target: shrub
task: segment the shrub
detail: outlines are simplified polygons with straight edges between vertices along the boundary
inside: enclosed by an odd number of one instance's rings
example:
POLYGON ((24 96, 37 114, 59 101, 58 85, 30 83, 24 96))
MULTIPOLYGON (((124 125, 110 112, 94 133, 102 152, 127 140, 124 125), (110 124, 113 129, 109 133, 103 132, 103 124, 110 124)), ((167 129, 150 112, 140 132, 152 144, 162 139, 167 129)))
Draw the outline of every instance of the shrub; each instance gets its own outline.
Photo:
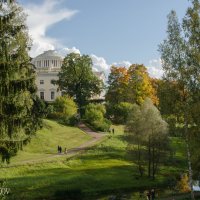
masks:
POLYGON ((61 122, 62 123, 69 125, 75 125, 78 119, 76 116, 77 116, 77 106, 73 99, 67 96, 59 96, 61 97, 57 97, 53 105, 49 105, 47 111, 48 109, 48 118, 53 119, 55 119, 61 122))
POLYGON ((126 102, 120 102, 119 104, 113 105, 111 104, 107 105, 108 116, 112 119, 112 121, 118 124, 125 124, 127 121, 127 119, 131 109, 133 108, 133 104, 126 102))
POLYGON ((177 189, 181 192, 186 193, 190 191, 189 183, 189 179, 187 174, 184 174, 180 177, 182 178, 178 181, 177 185, 177 189))
POLYGON ((105 107, 103 105, 99 104, 94 104, 92 103, 86 106, 84 118, 88 124, 90 124, 95 130, 102 131, 108 131, 110 127, 111 123, 111 122, 104 117, 106 112, 105 107))

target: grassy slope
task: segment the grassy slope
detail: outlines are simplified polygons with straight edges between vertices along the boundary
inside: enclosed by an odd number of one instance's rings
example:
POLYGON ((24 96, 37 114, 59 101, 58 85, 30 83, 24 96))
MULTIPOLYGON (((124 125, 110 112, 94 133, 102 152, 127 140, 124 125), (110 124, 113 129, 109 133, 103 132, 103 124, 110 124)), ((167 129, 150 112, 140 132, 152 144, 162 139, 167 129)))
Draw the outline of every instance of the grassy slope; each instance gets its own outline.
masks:
POLYGON ((11 160, 11 164, 16 164, 25 161, 29 161, 37 159, 42 159, 57 153, 57 147, 58 145, 62 146, 64 152, 64 148, 70 149, 74 147, 77 147, 91 139, 91 137, 79 129, 74 127, 70 127, 59 124, 57 122, 48 120, 44 120, 44 125, 43 129, 39 130, 28 145, 24 147, 23 151, 19 151, 18 155, 11 160))
MULTIPOLYGON (((174 163, 169 164, 162 167, 159 175, 155 181, 151 181, 144 177, 143 179, 137 179, 137 169, 134 163, 127 159, 126 154, 126 143, 123 139, 123 128, 120 126, 115 128, 116 134, 99 145, 90 149, 84 154, 69 160, 64 159, 55 161, 56 162, 21 166, 13 168, 2 169, 0 172, 0 178, 7 177, 7 184, 11 189, 11 194, 10 199, 19 199, 23 200, 40 199, 54 199, 55 194, 57 191, 57 197, 60 195, 70 195, 70 191, 76 190, 72 194, 78 196, 80 189, 86 197, 85 199, 89 199, 89 196, 95 196, 103 194, 110 193, 116 194, 116 191, 125 190, 137 190, 144 189, 155 186, 155 187, 159 187, 165 184, 166 180, 173 174, 183 171, 182 166, 184 169, 183 163, 185 163, 184 157, 183 144, 179 139, 172 139, 172 145, 175 146, 179 145, 175 156, 174 163), (67 190, 69 194, 65 194, 67 190)), ((63 197, 59 199, 68 199, 63 197)), ((96 196, 92 199, 97 199, 96 196)), ((82 198, 78 197, 79 200, 82 198)))

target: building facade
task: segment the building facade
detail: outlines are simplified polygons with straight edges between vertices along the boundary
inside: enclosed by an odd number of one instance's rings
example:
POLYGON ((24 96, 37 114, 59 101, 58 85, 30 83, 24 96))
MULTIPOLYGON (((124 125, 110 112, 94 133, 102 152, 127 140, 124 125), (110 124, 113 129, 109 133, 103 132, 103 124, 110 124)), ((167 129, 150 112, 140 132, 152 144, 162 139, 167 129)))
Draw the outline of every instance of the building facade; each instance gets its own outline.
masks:
MULTIPOLYGON (((59 55, 56 51, 52 50, 48 50, 34 58, 33 59, 31 63, 35 65, 37 77, 36 75, 36 84, 38 89, 37 94, 40 98, 48 102, 52 102, 53 101, 59 96, 61 96, 62 92, 58 90, 58 86, 52 84, 52 80, 58 80, 58 74, 61 68, 63 61, 63 57, 59 55)), ((95 75, 104 82, 105 82, 105 74, 102 72, 94 72, 95 75)), ((93 97, 93 99, 104 99, 105 92, 102 92, 100 95, 93 97)))

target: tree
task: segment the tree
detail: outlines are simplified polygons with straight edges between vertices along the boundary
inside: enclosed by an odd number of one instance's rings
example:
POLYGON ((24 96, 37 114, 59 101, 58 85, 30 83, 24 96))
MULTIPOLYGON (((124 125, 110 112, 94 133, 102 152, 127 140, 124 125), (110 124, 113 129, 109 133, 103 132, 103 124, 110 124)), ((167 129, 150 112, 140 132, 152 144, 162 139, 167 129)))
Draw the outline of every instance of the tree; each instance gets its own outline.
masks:
POLYGON ((156 95, 156 92, 152 84, 153 84, 152 79, 150 78, 146 68, 144 65, 134 64, 132 64, 128 69, 124 67, 118 67, 112 66, 111 68, 111 72, 108 78, 108 91, 106 95, 106 100, 112 104, 117 104, 121 102, 125 102, 141 104, 144 100, 144 99, 148 97, 152 99, 152 101, 156 104, 158 104, 158 99, 156 95), (115 96, 115 98, 112 97, 115 96))
POLYGON ((134 64, 129 67, 128 72, 130 79, 129 77, 129 82, 128 87, 130 91, 128 93, 128 102, 132 103, 136 103, 140 105, 144 102, 145 98, 149 97, 156 106, 158 103, 158 98, 157 98, 155 89, 153 87, 152 83, 151 78, 150 78, 146 68, 144 65, 142 65, 134 64))
POLYGON ((159 103, 158 107, 162 115, 167 122, 169 126, 169 132, 171 136, 178 135, 182 135, 180 127, 179 128, 178 124, 184 124, 182 108, 182 104, 180 103, 182 98, 182 91, 180 90, 178 85, 177 82, 173 81, 165 80, 159 80, 158 84, 157 95, 159 99, 159 103))
POLYGON ((193 114, 191 112, 192 108, 199 100, 200 88, 199 90, 200 60, 200 40, 199 36, 200 24, 200 4, 199 0, 193 0, 192 5, 187 11, 186 15, 183 21, 182 28, 179 23, 175 11, 171 12, 168 17, 168 27, 167 31, 168 35, 167 39, 161 44, 159 48, 163 62, 163 66, 165 73, 165 77, 167 80, 174 81, 177 85, 177 89, 181 92, 180 105, 180 110, 182 114, 184 121, 184 133, 187 145, 187 149, 189 172, 189 178, 190 182, 191 194, 192 199, 194 199, 194 195, 192 187, 192 177, 191 154, 191 147, 189 146, 191 135, 193 129, 199 129, 199 125, 195 123, 195 118, 193 118, 193 114))
POLYGON ((199 140, 197 139, 199 136, 200 124, 198 119, 200 114, 199 104, 200 92, 200 78, 199 80, 200 74, 200 32, 200 4, 199 0, 192 0, 192 6, 188 8, 185 18, 183 20, 183 29, 185 34, 186 46, 187 65, 189 66, 189 76, 188 89, 190 92, 191 97, 190 110, 190 118, 192 126, 190 131, 188 135, 188 157, 192 159, 189 161, 189 175, 190 185, 192 197, 194 200, 194 196, 192 188, 192 179, 193 173, 192 168, 196 169, 195 173, 199 179, 199 168, 197 168, 200 164, 199 148, 195 148, 199 146, 199 140))
POLYGON ((114 123, 121 124, 126 124, 128 117, 129 113, 133 106, 133 104, 126 102, 121 102, 119 103, 114 105, 110 104, 110 106, 108 103, 107 108, 107 112, 109 112, 109 115, 114 117, 113 118, 114 123))
POLYGON ((141 177, 142 175, 143 177, 145 163, 144 160, 144 155, 142 145, 144 145, 144 137, 145 133, 143 130, 143 118, 140 107, 137 105, 135 103, 130 111, 125 129, 126 137, 127 135, 128 147, 128 152, 132 154, 135 150, 135 145, 137 145, 136 153, 138 169, 141 177))
POLYGON ((163 120, 157 108, 155 107, 150 99, 146 99, 140 107, 136 105, 133 108, 130 113, 126 127, 126 131, 128 138, 128 144, 134 148, 134 144, 137 143, 137 158, 138 168, 141 176, 143 175, 144 165, 146 164, 148 171, 148 177, 154 179, 158 169, 160 163, 164 157, 165 153, 168 149, 167 123, 163 120))
POLYGON ((110 121, 105 118, 106 110, 104 105, 100 104, 97 104, 91 103, 87 105, 85 111, 84 118, 88 124, 90 124, 95 130, 102 131, 108 131, 110 127, 111 124, 110 121))
POLYGON ((57 97, 53 104, 50 104, 47 109, 48 117, 48 118, 58 120, 62 123, 66 124, 67 125, 75 125, 77 122, 78 121, 77 116, 77 111, 78 109, 76 104, 72 98, 68 96, 64 95, 64 96, 57 97))
POLYGON ((64 114, 62 115, 68 118, 75 115, 77 112, 77 107, 76 103, 73 100, 73 99, 67 96, 59 96, 61 97, 57 97, 54 103, 55 110, 58 112, 64 114))
POLYGON ((127 100, 128 85, 129 79, 129 75, 127 69, 124 67, 120 67, 112 66, 111 69, 111 71, 108 78, 108 84, 109 84, 107 93, 106 94, 106 101, 107 101, 114 105, 115 104, 117 104, 121 102, 126 102, 127 100), (115 98, 112 97, 114 96, 115 98))
POLYGON ((14 1, 11 0, 0 3, 0 136, 0 151, 3 160, 9 160, 10 156, 14 155, 19 148, 30 139, 30 137, 41 125, 41 120, 38 112, 37 105, 35 78, 35 73, 28 54, 30 42, 25 24, 25 16, 20 6, 14 1))
POLYGON ((125 105, 128 109, 128 103, 131 104, 138 103, 136 104, 141 105, 143 103, 144 99, 148 97, 151 98, 155 105, 159 104, 158 103, 158 99, 156 94, 156 90, 155 81, 152 79, 150 77, 145 66, 144 65, 132 64, 128 69, 124 67, 118 67, 112 66, 111 69, 111 73, 109 74, 108 81, 109 87, 108 85, 108 90, 106 94, 107 107, 108 115, 112 120, 118 123, 125 123, 126 117, 126 112, 125 105), (123 108, 125 112, 123 112, 122 108, 123 108))
POLYGON ((103 87, 103 83, 102 82, 92 71, 92 62, 91 58, 87 55, 82 55, 74 53, 72 53, 67 55, 64 59, 63 64, 61 68, 61 70, 58 75, 59 79, 58 81, 54 81, 54 83, 58 84, 58 85, 60 89, 71 97, 73 97, 77 104, 79 108, 79 111, 82 116, 83 112, 83 107, 86 105, 90 98, 96 95, 100 94, 101 91, 103 87))
POLYGON ((165 153, 169 148, 168 147, 168 134, 167 136, 168 131, 168 127, 167 123, 163 120, 159 111, 153 104, 151 100, 150 99, 146 99, 142 105, 141 107, 141 111, 143 118, 143 128, 146 136, 145 138, 148 151, 147 155, 148 159, 148 176, 153 178, 153 180, 158 169, 158 166, 160 162, 162 157, 164 157, 165 153))

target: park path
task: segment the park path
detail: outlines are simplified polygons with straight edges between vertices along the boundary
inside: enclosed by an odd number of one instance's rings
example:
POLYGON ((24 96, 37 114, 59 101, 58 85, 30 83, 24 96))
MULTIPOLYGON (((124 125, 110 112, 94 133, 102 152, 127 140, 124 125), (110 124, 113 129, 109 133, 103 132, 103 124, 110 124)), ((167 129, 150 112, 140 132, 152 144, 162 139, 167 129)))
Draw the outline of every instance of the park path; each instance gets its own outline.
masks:
MULTIPOLYGON (((91 136, 92 139, 88 141, 77 147, 72 148, 67 150, 67 154, 63 153, 59 154, 58 153, 54 154, 48 154, 45 156, 45 162, 52 162, 55 160, 46 160, 47 159, 63 157, 70 158, 79 153, 81 153, 88 149, 89 148, 93 146, 99 142, 103 140, 103 137, 104 139, 106 135, 103 133, 99 133, 92 130, 83 123, 79 123, 77 127, 87 134, 91 136)), ((44 162, 44 158, 36 158, 38 159, 27 160, 21 161, 14 164, 10 164, 10 165, 3 166, 3 168, 10 168, 20 166, 27 164, 37 164, 42 163, 44 162)))
POLYGON ((106 135, 103 133, 98 133, 92 130, 85 125, 86 124, 80 123, 78 126, 78 128, 82 130, 84 132, 91 136, 92 138, 91 140, 84 143, 78 147, 73 148, 68 150, 67 153, 69 155, 73 154, 77 152, 79 152, 83 150, 85 150, 97 143, 98 141, 102 141, 100 140, 106 135))

